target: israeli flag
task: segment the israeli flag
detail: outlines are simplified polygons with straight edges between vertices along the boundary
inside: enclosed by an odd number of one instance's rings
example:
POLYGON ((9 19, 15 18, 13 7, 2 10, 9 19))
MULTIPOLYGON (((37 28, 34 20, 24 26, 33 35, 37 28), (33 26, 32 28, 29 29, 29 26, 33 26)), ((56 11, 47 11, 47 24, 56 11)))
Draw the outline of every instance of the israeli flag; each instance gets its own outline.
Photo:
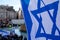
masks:
POLYGON ((26 27, 28 35, 28 40, 60 40, 60 0, 21 0, 21 3, 24 17, 26 25, 26 27))

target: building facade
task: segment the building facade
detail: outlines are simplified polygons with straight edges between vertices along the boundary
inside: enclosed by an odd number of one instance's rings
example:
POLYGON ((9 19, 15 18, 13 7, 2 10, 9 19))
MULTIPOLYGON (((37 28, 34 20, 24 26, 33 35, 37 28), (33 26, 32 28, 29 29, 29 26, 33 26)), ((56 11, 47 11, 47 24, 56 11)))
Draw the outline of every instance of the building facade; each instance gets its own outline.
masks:
POLYGON ((17 13, 13 8, 12 6, 8 6, 0 5, 0 19, 6 19, 4 18, 12 19, 16 19, 17 17, 17 13))

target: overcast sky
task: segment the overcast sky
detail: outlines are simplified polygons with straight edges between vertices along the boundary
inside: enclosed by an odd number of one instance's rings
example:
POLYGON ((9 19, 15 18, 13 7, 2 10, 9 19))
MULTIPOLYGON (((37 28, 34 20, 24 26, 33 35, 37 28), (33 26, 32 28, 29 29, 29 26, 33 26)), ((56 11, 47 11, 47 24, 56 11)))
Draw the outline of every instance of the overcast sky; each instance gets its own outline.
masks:
POLYGON ((16 11, 20 10, 18 9, 22 7, 21 6, 20 0, 0 0, 0 5, 4 5, 13 6, 16 11))

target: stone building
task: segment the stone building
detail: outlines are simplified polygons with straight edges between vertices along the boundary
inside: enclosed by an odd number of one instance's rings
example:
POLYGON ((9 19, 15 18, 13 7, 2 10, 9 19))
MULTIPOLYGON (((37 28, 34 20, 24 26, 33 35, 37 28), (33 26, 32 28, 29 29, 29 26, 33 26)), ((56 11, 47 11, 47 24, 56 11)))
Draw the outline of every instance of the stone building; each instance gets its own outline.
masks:
POLYGON ((0 5, 0 19, 4 19, 7 18, 12 19, 16 19, 17 17, 17 13, 13 8, 13 6, 8 6, 0 5))

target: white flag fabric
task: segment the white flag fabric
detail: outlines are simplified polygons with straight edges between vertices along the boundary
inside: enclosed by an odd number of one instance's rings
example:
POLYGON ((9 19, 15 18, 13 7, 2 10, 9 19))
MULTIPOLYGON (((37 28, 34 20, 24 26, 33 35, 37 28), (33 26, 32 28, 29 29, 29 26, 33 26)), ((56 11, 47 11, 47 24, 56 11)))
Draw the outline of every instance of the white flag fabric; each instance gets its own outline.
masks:
POLYGON ((21 3, 24 17, 26 25, 27 32, 28 36, 28 40, 60 40, 60 0, 21 0, 21 3))

